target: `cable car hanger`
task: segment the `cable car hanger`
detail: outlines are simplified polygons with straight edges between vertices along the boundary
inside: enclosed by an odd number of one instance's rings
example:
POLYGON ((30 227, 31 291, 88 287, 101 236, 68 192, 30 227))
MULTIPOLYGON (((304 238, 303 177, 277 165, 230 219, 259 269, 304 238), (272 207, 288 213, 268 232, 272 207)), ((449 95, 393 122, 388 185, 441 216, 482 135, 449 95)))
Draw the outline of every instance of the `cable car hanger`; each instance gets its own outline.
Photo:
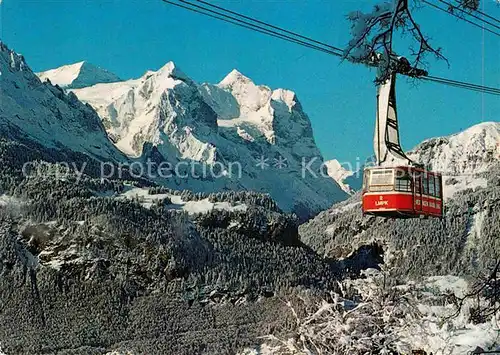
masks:
POLYGON ((377 166, 364 169, 362 200, 363 213, 383 217, 400 218, 443 217, 443 209, 442 178, 441 174, 425 169, 423 165, 413 161, 409 158, 401 147, 396 100, 396 77, 398 72, 411 70, 413 75, 426 75, 425 71, 411 67, 406 59, 393 57, 390 63, 384 63, 392 68, 386 80, 378 79, 376 121, 374 139, 374 148, 377 166), (394 167, 383 166, 391 157, 408 162, 407 164, 394 167))

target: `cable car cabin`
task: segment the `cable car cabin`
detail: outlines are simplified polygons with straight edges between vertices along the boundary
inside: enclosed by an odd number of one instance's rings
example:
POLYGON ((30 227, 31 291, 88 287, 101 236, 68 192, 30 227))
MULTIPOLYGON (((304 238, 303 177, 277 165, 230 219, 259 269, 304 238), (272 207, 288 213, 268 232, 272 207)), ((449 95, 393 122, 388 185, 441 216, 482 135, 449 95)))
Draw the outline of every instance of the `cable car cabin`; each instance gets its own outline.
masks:
POLYGON ((429 216, 434 217, 443 217, 442 180, 441 174, 430 172, 420 168, 408 166, 401 167, 387 168, 377 167, 365 169, 364 174, 362 206, 364 214, 386 217, 404 218, 425 217, 429 216))

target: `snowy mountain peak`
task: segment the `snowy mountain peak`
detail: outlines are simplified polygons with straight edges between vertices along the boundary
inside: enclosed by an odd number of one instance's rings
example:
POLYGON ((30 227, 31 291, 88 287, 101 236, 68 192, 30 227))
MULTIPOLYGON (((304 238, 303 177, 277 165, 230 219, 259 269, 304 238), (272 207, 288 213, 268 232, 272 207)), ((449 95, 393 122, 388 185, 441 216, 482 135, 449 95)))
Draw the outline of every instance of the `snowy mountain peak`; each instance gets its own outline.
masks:
POLYGON ((450 136, 434 138, 425 141, 420 144, 410 152, 410 157, 421 163, 431 166, 435 170, 439 171, 447 175, 474 175, 488 170, 492 164, 500 161, 500 122, 485 122, 473 126, 459 133, 450 136))
POLYGON ((9 59, 8 60, 9 66, 12 71, 22 71, 26 69, 28 69, 31 73, 31 71, 27 66, 24 58, 22 55, 11 50, 1 41, 0 42, 0 51, 3 57, 4 56, 9 59))
POLYGON ((500 122, 482 122, 471 127, 461 132, 454 135, 450 136, 450 140, 457 142, 468 142, 473 143, 479 141, 481 144, 484 143, 484 147, 487 151, 488 147, 498 148, 498 144, 500 141, 500 122))
POLYGON ((285 102, 284 103, 289 107, 290 111, 297 103, 297 100, 295 92, 289 90, 283 89, 277 89, 272 92, 272 97, 271 95, 272 100, 285 102))
POLYGON ((180 80, 183 81, 191 81, 191 79, 186 76, 175 64, 174 62, 170 61, 155 72, 149 71, 146 73, 152 74, 160 78, 167 77, 180 80))
POLYGON ((217 114, 219 119, 218 123, 220 127, 231 129, 247 142, 250 135, 254 139, 262 137, 270 144, 277 145, 291 149, 296 156, 311 157, 320 154, 314 141, 310 120, 303 110, 297 97, 293 91, 282 89, 273 90, 266 85, 256 85, 253 81, 234 69, 230 74, 217 85, 203 84, 200 89, 204 99, 217 114))
POLYGON ((120 152, 110 143, 99 118, 93 110, 79 101, 74 94, 66 94, 59 88, 47 83, 42 83, 25 62, 24 57, 11 50, 4 44, 0 42, 0 95, 2 103, 0 107, 0 136, 19 136, 47 147, 60 150, 69 150, 93 156, 116 160, 123 158, 120 152))
POLYGON ((216 115, 203 100, 196 84, 188 77, 172 62, 168 62, 156 71, 148 71, 140 78, 121 82, 95 85, 87 88, 72 90, 80 99, 92 105, 101 117, 112 140, 121 151, 132 157, 139 157, 143 155, 145 146, 149 146, 159 150, 161 155, 170 155, 173 160, 176 154, 178 158, 187 157, 187 153, 192 160, 214 162, 214 148, 206 142, 200 142, 198 137, 208 135, 217 131, 216 115), (187 102, 186 106, 180 105, 187 102))
POLYGON ((328 174, 332 179, 336 181, 343 190, 349 194, 355 193, 355 190, 359 188, 360 179, 358 174, 345 168, 337 159, 333 159, 325 162, 328 174))
POLYGON ((238 82, 243 83, 253 83, 251 79, 244 75, 236 69, 233 69, 218 85, 221 87, 229 87, 238 82))
POLYGON ((240 106, 242 112, 257 111, 261 109, 266 109, 265 107, 269 102, 272 94, 272 90, 269 87, 261 85, 256 85, 253 81, 236 70, 234 70, 226 76, 217 86, 230 92, 234 97, 240 106))
POLYGON ((331 178, 309 176, 302 178, 300 174, 303 159, 313 159, 311 169, 319 174, 322 161, 321 155, 314 141, 310 122, 293 91, 279 89, 272 91, 268 86, 259 86, 235 69, 217 85, 205 83, 200 85, 190 79, 179 70, 174 63, 169 62, 156 72, 148 71, 140 78, 119 83, 101 84, 72 91, 83 101, 89 103, 100 115, 112 140, 121 151, 132 157, 145 159, 152 156, 171 162, 173 166, 180 161, 199 162, 210 165, 240 162, 244 168, 238 180, 233 177, 214 179, 177 178, 169 183, 175 183, 176 188, 188 188, 197 191, 208 191, 228 189, 244 189, 269 192, 284 210, 293 211, 302 217, 307 217, 347 196, 331 178), (259 160, 284 162, 275 169, 262 169, 255 163, 259 160))
POLYGON ((49 79, 52 84, 65 88, 79 88, 91 86, 100 83, 105 83, 116 82, 121 80, 118 76, 106 70, 85 61, 81 61, 76 63, 49 70, 43 72, 37 73, 38 77, 43 81, 49 79))

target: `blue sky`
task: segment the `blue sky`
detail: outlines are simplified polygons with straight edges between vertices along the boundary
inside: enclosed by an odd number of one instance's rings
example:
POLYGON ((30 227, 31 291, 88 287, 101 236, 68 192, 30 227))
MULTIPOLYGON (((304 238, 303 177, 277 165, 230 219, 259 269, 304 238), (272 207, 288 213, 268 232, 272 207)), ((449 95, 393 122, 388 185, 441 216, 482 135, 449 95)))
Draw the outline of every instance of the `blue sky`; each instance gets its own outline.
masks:
MULTIPOLYGON (((107 69, 126 79, 140 76, 148 69, 156 69, 172 59, 186 74, 199 82, 218 82, 235 67, 258 84, 287 88, 296 92, 312 123, 317 143, 325 158, 351 161, 371 155, 375 110, 374 72, 363 66, 340 62, 338 58, 246 30, 168 5, 159 0, 95 0, 4 0, 0 6, 0 37, 11 48, 24 55, 35 72, 85 60, 107 69)), ((500 121, 500 101, 499 97, 428 83, 413 84, 400 77, 398 89, 398 101, 403 147, 409 149, 426 138, 454 133, 482 121, 500 121)), ((430 71, 434 75, 498 87, 500 83, 500 38, 443 13, 425 7, 414 15, 435 44, 442 47, 451 65, 429 59, 430 71)), ((344 16, 351 10, 369 10, 377 0, 310 0, 306 1, 286 0, 220 0, 215 3, 341 47, 349 40, 349 24, 344 16)), ((500 7, 492 1, 483 0, 485 12, 500 18, 500 7)))

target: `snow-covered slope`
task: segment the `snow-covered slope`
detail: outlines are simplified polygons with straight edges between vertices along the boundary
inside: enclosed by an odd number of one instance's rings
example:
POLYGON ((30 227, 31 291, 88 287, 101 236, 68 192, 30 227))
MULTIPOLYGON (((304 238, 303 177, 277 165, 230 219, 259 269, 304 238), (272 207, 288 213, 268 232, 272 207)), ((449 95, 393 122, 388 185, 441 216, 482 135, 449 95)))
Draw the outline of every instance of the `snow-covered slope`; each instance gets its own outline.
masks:
POLYGON ((259 139, 265 139, 269 144, 284 147, 290 150, 291 154, 297 157, 319 157, 320 153, 316 146, 309 118, 303 110, 295 93, 289 90, 279 89, 273 90, 266 86, 259 86, 255 84, 247 77, 236 70, 232 70, 217 86, 206 84, 202 85, 200 89, 206 102, 210 105, 218 115, 218 126, 237 132, 239 136, 246 140, 259 139), (228 94, 232 96, 232 100, 228 98, 228 94))
POLYGON ((430 139, 420 144, 411 152, 410 157, 444 174, 445 215, 443 219, 430 219, 426 220, 414 219, 387 219, 363 216, 360 204, 360 193, 320 214, 299 228, 303 241, 321 254, 335 258, 348 258, 351 252, 364 245, 379 244, 388 254, 393 253, 398 261, 400 275, 433 275, 446 273, 473 274, 485 268, 499 250, 500 220, 498 212, 500 204, 500 152, 498 148, 500 141, 500 122, 486 122, 474 126, 460 133, 447 137, 430 139))
POLYGON ((2 136, 21 135, 25 138, 35 141, 49 148, 64 149, 114 161, 124 159, 124 157, 110 142, 99 118, 93 110, 79 101, 75 95, 71 93, 67 95, 60 89, 48 83, 42 83, 36 75, 30 69, 22 56, 7 48, 7 46, 0 42, 0 96, 1 100, 0 111, 0 130, 2 136))
POLYGON ((335 202, 343 199, 347 196, 332 179, 319 174, 323 160, 315 143, 310 122, 294 92, 281 89, 273 90, 265 86, 258 86, 235 69, 217 85, 206 84, 198 85, 178 69, 172 61, 157 71, 148 71, 141 78, 115 83, 95 85, 91 87, 71 90, 82 100, 93 106, 102 119, 111 138, 119 149, 131 157, 144 159, 157 154, 174 165, 180 162, 198 163, 221 167, 223 177, 193 178, 192 174, 186 178, 175 177, 165 183, 176 188, 185 188, 197 191, 239 190, 245 189, 269 193, 285 211, 293 211, 305 218, 331 206, 335 202), (230 164, 237 167, 238 173, 231 175, 230 164), (303 165, 311 169, 303 173, 303 165))
POLYGON ((344 191, 350 194, 354 193, 357 187, 351 186, 347 180, 349 178, 353 177, 356 173, 347 169, 342 166, 338 160, 334 159, 325 162, 325 167, 326 165, 328 175, 334 179, 344 191))
POLYGON ((144 146, 147 142, 158 148, 164 156, 171 155, 173 149, 178 151, 179 157, 198 161, 213 162, 215 150, 209 141, 201 141, 197 136, 209 137, 211 133, 217 131, 216 117, 208 105, 203 102, 195 84, 180 71, 173 63, 169 62, 156 72, 148 72, 141 78, 118 83, 106 84, 99 84, 89 88, 73 90, 81 100, 89 103, 97 110, 117 147, 129 156, 136 157, 142 156, 144 146))
POLYGON ((78 88, 90 86, 99 83, 108 83, 122 80, 116 75, 85 61, 77 63, 38 73, 37 74, 42 81, 50 80, 52 84, 67 88, 78 88))
MULTIPOLYGON (((434 138, 426 140, 414 148, 408 155, 413 161, 423 164, 433 170, 443 174, 444 188, 444 198, 451 198, 457 191, 480 186, 485 187, 486 180, 478 176, 489 171, 492 167, 500 162, 500 122, 483 122, 451 136, 434 138)), ((388 163, 390 165, 403 163, 394 160, 388 163)))
MULTIPOLYGON (((500 122, 484 122, 473 126, 459 133, 448 136, 432 138, 424 141, 408 152, 408 157, 414 161, 428 167, 432 170, 442 173, 444 177, 444 192, 445 198, 450 198, 457 192, 468 188, 485 187, 486 180, 478 175, 490 170, 496 164, 500 161, 500 122)), ((360 190, 362 182, 362 173, 353 173, 343 168, 336 160, 324 162, 328 169, 328 174, 334 179, 346 190, 346 186, 352 191, 360 190)), ((395 159, 391 159, 383 165, 388 166, 407 165, 407 162, 395 159)))
POLYGON ((477 174, 489 170, 491 166, 500 160, 500 122, 485 122, 473 126, 460 133, 449 136, 430 139, 423 142, 410 152, 412 158, 419 162, 430 165, 433 169, 441 172, 447 175, 454 175, 477 174))

